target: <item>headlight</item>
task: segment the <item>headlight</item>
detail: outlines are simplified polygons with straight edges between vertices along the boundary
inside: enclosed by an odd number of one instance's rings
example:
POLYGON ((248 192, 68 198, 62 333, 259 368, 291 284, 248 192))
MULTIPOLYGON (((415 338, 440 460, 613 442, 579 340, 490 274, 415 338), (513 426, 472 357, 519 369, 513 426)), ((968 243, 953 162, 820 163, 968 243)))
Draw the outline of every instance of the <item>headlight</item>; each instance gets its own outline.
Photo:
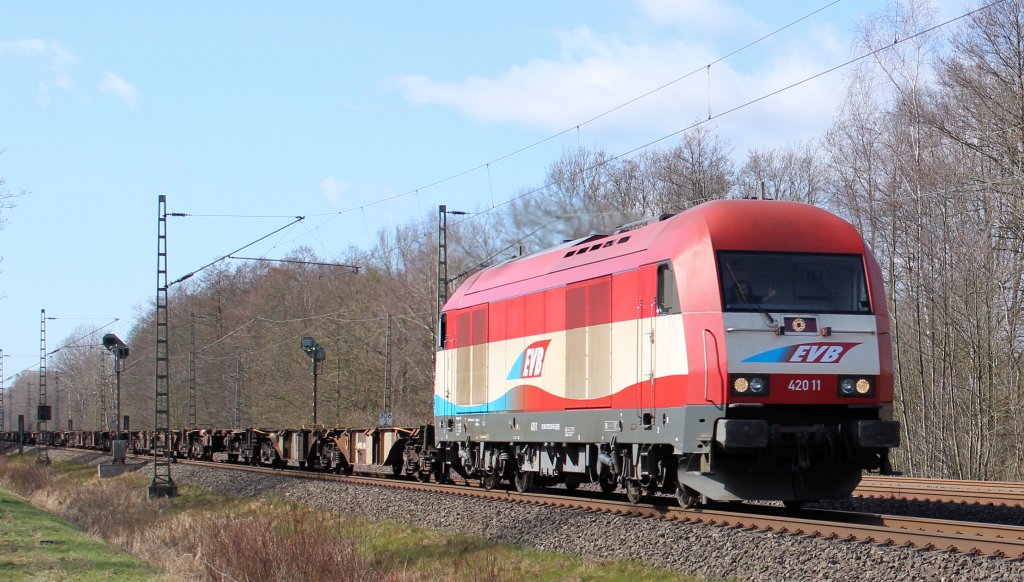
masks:
POLYGON ((737 377, 733 383, 733 390, 738 394, 744 394, 748 391, 749 387, 749 383, 747 379, 743 377, 737 377))
POLYGON ((854 392, 856 384, 854 380, 850 378, 844 378, 839 385, 839 389, 841 394, 847 396, 852 395, 854 392))
POLYGON ((753 394, 758 395, 762 394, 765 390, 767 386, 763 378, 758 377, 754 377, 750 382, 750 390, 753 394))
POLYGON ((754 397, 765 397, 769 395, 769 380, 767 376, 735 375, 730 375, 730 391, 733 396, 754 397))
POLYGON ((874 377, 842 377, 839 379, 838 392, 840 397, 870 397, 874 395, 874 377))

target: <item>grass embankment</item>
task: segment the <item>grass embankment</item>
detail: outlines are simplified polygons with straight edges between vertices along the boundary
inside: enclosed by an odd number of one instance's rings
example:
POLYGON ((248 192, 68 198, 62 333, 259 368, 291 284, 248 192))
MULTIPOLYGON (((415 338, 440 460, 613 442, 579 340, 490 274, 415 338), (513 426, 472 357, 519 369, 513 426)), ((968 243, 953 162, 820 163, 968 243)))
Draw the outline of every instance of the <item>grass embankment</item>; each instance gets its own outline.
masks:
MULTIPOLYGON (((22 494, 38 507, 70 521, 89 534, 109 542, 161 570, 166 580, 309 581, 329 580, 388 581, 449 580, 687 580, 669 572, 650 569, 633 562, 600 562, 594 559, 546 553, 487 541, 480 538, 332 514, 277 500, 232 498, 213 495, 185 486, 179 499, 150 501, 145 498, 147 479, 137 474, 99 481, 95 479, 95 468, 56 462, 48 467, 35 465, 32 458, 0 457, 0 487, 22 494)), ((57 559, 53 579, 89 579, 84 572, 96 572, 96 579, 144 580, 154 571, 143 568, 119 578, 122 566, 111 557, 89 565, 36 552, 24 557, 30 572, 57 559), (78 570, 67 570, 69 562, 78 570)), ((2 564, 9 552, 7 517, 0 521, 2 564)), ((12 537, 44 547, 25 530, 11 530, 12 537)), ((35 516, 29 529, 60 521, 50 516, 35 516)), ((9 579, 5 570, 0 569, 0 579, 9 579)))
POLYGON ((124 581, 156 580, 157 570, 146 563, 84 533, 66 521, 42 511, 16 496, 0 489, 0 578, 11 582, 37 580, 124 581))

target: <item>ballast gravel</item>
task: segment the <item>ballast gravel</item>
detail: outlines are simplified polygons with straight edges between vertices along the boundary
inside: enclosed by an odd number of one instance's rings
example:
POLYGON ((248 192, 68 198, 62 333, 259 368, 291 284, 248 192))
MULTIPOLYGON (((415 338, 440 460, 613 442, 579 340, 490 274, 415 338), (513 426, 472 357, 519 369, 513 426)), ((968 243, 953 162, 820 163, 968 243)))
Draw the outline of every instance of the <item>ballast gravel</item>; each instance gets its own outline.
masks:
MULTIPOLYGON (((390 520, 421 527, 479 535, 499 542, 516 544, 554 552, 576 554, 608 560, 634 560, 686 574, 710 579, 769 580, 927 580, 934 582, 969 580, 1024 580, 1024 562, 985 557, 884 546, 730 528, 627 517, 416 492, 365 485, 297 479, 281 475, 252 474, 214 468, 174 464, 171 475, 178 484, 196 486, 222 494, 238 496, 274 496, 320 508, 375 520, 390 520)), ((922 515, 933 513, 935 504, 922 505, 914 503, 855 499, 842 508, 883 513, 897 507, 899 513, 922 515)), ((957 506, 948 503, 942 517, 954 518, 957 506)), ((994 509, 975 506, 962 506, 965 512, 978 513, 994 509)), ((57 451, 58 455, 76 456, 84 461, 85 455, 57 451)), ((820 504, 819 507, 833 507, 844 504, 820 504)))
POLYGON ((291 479, 283 476, 242 474, 224 470, 174 466, 175 481, 234 495, 275 495, 299 503, 377 520, 391 520, 417 526, 479 535, 500 542, 522 545, 548 551, 577 554, 609 560, 634 560, 686 574, 712 579, 734 578, 744 580, 934 580, 1024 580, 1024 562, 830 540, 764 532, 627 517, 416 492, 364 485, 291 479))

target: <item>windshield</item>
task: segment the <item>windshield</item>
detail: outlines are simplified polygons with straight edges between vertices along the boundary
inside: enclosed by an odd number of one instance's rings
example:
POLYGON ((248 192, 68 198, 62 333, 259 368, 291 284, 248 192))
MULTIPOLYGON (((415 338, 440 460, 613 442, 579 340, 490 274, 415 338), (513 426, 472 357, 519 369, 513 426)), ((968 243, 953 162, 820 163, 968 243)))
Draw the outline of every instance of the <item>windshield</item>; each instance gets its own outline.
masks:
POLYGON ((724 311, 752 311, 836 313, 871 313, 866 286, 862 256, 852 255, 734 252, 719 252, 720 278, 724 311))

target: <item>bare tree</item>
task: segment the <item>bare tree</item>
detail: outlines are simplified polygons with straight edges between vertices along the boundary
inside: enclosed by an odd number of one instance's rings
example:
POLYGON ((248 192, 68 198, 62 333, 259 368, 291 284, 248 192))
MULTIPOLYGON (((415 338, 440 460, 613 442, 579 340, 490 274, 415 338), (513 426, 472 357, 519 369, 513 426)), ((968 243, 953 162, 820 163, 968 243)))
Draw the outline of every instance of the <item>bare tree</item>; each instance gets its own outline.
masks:
POLYGON ((796 201, 814 205, 824 205, 825 177, 824 169, 816 154, 816 146, 812 142, 800 147, 793 146, 772 150, 752 150, 748 153, 746 161, 737 173, 735 184, 737 195, 742 198, 763 198, 796 201))
MULTIPOLYGON (((24 190, 19 193, 11 192, 6 186, 6 180, 0 176, 0 231, 2 231, 7 221, 7 213, 15 207, 15 199, 28 193, 24 190)), ((0 255, 0 264, 4 258, 0 255)), ((5 152, 0 149, 0 156, 5 152)))
POLYGON ((651 162, 660 185, 658 205, 661 213, 676 213, 703 202, 726 197, 732 188, 734 168, 730 155, 731 148, 706 126, 700 125, 685 133, 682 143, 657 156, 651 162))

